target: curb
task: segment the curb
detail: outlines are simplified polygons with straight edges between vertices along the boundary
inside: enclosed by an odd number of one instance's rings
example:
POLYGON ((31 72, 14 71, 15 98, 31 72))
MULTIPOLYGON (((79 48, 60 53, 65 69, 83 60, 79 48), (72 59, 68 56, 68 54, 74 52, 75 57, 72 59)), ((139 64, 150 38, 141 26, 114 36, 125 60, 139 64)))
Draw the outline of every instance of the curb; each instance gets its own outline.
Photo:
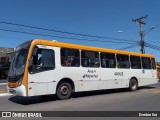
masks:
POLYGON ((6 85, 8 83, 0 83, 0 85, 6 85))
POLYGON ((0 93, 0 96, 11 96, 13 94, 7 93, 0 93))

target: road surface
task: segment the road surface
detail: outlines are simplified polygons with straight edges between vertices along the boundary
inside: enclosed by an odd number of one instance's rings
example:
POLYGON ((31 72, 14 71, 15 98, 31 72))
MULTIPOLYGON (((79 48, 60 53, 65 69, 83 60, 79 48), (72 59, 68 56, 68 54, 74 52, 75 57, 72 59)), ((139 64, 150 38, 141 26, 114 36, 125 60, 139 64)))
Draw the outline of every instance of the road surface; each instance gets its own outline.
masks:
MULTIPOLYGON (((55 96, 54 95, 46 96, 42 96, 26 98, 18 96, 6 95, 8 96, 0 96, 0 111, 160 111, 160 85, 159 83, 157 84, 148 86, 141 88, 135 92, 131 92, 126 89, 107 90, 103 91, 83 92, 75 94, 73 98, 65 100, 57 100, 55 96)), ((145 120, 150 118, 144 117, 140 117, 140 119, 144 119, 145 120)), ((101 119, 97 117, 92 119, 101 119)), ((126 116, 125 118, 122 118, 122 120, 125 119, 127 120, 126 116)), ((83 118, 77 118, 76 119, 80 120, 83 118)), ((64 118, 69 120, 71 120, 69 118, 64 118)), ((55 119, 59 119, 61 118, 57 118, 55 119)), ((156 119, 158 118, 154 118, 152 119, 156 119)), ((85 119, 84 116, 83 119, 85 119)))

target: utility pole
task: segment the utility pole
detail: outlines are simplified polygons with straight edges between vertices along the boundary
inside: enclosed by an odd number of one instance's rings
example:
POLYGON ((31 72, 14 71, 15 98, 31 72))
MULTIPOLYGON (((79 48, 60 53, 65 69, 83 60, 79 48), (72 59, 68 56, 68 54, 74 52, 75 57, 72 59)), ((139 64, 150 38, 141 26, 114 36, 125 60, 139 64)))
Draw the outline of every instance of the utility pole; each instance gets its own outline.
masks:
POLYGON ((148 17, 147 16, 146 14, 146 16, 142 16, 137 19, 132 19, 133 22, 135 22, 139 23, 140 29, 140 34, 141 42, 140 40, 141 50, 142 54, 145 54, 144 43, 144 33, 143 28, 142 30, 143 25, 147 24, 141 20, 148 17))

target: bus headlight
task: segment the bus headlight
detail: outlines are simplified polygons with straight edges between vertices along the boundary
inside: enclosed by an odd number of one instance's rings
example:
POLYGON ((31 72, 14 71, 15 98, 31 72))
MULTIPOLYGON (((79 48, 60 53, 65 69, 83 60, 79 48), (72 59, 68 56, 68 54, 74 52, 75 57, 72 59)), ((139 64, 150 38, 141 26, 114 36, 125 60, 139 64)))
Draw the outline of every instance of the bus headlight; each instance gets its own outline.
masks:
POLYGON ((22 77, 19 81, 18 86, 21 86, 22 85, 22 81, 23 79, 22 77))
POLYGON ((18 86, 21 86, 22 85, 22 81, 19 81, 18 86))

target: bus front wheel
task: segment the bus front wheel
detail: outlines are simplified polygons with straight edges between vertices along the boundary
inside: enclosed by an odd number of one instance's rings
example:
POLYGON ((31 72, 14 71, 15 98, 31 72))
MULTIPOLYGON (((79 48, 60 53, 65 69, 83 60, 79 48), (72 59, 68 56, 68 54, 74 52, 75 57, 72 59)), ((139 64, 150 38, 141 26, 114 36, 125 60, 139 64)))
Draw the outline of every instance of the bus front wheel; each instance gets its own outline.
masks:
POLYGON ((136 79, 132 78, 130 81, 129 86, 130 91, 136 91, 138 88, 138 84, 136 79))
POLYGON ((72 92, 72 88, 70 83, 66 82, 63 82, 59 84, 56 92, 57 98, 61 100, 67 99, 71 97, 72 92))

